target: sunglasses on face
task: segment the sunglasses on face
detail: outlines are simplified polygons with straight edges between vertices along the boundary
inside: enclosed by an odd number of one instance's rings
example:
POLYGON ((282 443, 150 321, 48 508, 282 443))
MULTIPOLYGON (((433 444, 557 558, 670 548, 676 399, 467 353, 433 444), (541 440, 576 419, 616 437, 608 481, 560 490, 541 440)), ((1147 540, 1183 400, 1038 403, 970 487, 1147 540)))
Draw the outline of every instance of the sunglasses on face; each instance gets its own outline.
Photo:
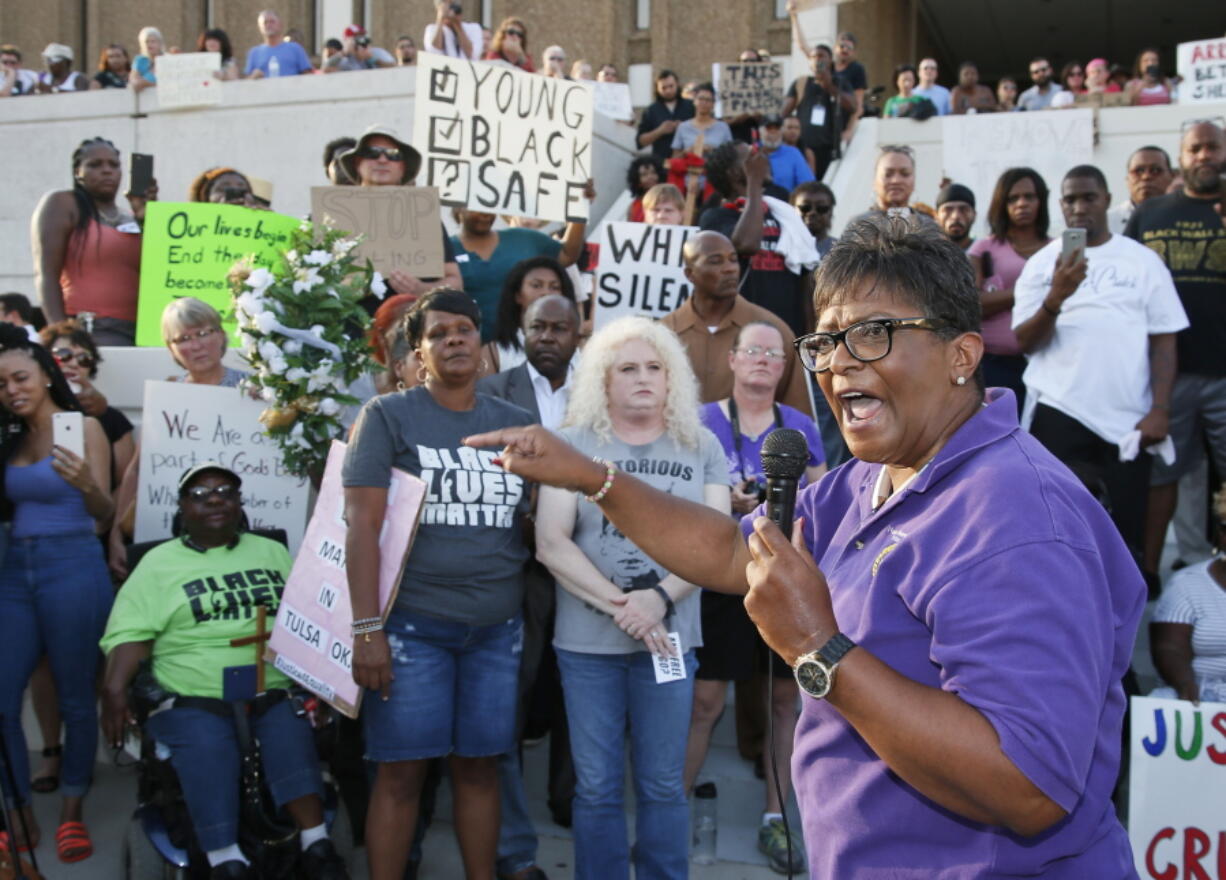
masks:
POLYGON ((358 153, 358 157, 364 159, 378 160, 380 158, 384 158, 391 162, 403 162, 405 157, 403 152, 397 148, 391 148, 375 146, 369 146, 361 149, 358 153))
POLYGON ((196 502, 203 502, 214 496, 223 501, 239 498, 239 488, 230 483, 226 483, 215 487, 197 486, 189 488, 183 493, 184 497, 196 502))
POLYGON ((802 214, 815 213, 819 215, 825 215, 831 212, 832 206, 828 204, 817 204, 806 202, 798 202, 795 207, 802 214))
POLYGON ((505 31, 505 36, 510 37, 514 37, 518 38, 522 40, 526 36, 524 32, 520 30, 516 29, 509 29, 505 31))
POLYGON ((64 348, 52 350, 51 353, 55 361, 62 366, 71 364, 75 361, 77 365, 84 369, 89 369, 93 367, 95 360, 93 356, 85 352, 77 353, 70 349, 64 348))

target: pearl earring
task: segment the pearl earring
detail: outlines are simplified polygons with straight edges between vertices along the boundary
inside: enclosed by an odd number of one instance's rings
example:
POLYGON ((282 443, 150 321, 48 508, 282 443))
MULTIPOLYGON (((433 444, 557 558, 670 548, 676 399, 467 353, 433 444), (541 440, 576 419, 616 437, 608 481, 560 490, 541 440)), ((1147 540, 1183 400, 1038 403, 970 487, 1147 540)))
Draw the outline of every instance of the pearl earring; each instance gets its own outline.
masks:
POLYGON ((959 386, 964 386, 966 383, 966 377, 962 376, 958 376, 955 383, 959 386))

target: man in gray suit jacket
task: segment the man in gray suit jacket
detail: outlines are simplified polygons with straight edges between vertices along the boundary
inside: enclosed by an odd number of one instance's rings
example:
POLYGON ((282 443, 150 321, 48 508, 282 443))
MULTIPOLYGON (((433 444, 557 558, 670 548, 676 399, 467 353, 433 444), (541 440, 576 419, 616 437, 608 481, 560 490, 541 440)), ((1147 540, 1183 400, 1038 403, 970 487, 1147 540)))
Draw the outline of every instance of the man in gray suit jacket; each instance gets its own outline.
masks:
MULTIPOLYGON (((574 302, 556 293, 533 301, 523 314, 525 363, 480 380, 476 389, 522 407, 547 428, 557 429, 565 413, 581 320, 574 302)), ((519 690, 521 735, 530 691, 547 687, 548 723, 551 732, 549 790, 549 804, 555 820, 569 828, 574 779, 560 685, 553 670, 553 658, 544 656, 551 640, 555 601, 554 580, 547 570, 533 559, 527 564, 524 606, 524 636, 519 690)), ((498 877, 519 880, 541 880, 545 875, 536 864, 536 834, 527 810, 517 753, 499 758, 502 825, 498 853, 498 877)))

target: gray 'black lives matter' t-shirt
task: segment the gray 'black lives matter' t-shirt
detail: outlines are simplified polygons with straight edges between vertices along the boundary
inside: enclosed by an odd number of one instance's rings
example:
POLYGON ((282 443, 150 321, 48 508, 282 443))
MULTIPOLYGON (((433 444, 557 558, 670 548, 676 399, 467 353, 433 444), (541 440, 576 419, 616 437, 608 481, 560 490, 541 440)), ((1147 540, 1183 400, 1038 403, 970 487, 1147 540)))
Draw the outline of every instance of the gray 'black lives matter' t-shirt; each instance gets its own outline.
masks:
POLYGON ((460 444, 463 437, 500 428, 534 424, 526 410, 479 392, 473 410, 458 412, 441 407, 424 387, 375 397, 364 406, 354 426, 343 467, 344 487, 388 487, 392 466, 423 479, 429 488, 420 523, 401 581, 395 607, 411 612, 473 625, 489 625, 509 619, 520 610, 523 592, 522 569, 528 554, 521 531, 521 515, 528 508, 524 481, 492 463, 497 451, 471 449, 460 444))
MULTIPOLYGON (((703 504, 705 485, 728 486, 728 476, 724 454, 718 440, 707 428, 701 428, 698 448, 684 448, 666 434, 645 445, 629 445, 615 438, 603 443, 589 428, 562 428, 559 433, 580 452, 613 461, 620 470, 674 496, 703 504)), ((657 584, 670 574, 611 525, 597 505, 580 498, 572 540, 604 576, 625 591, 657 584)), ((596 654, 616 654, 647 650, 643 643, 626 635, 609 617, 558 586, 554 646, 568 651, 596 654)), ((700 592, 696 589, 676 604, 676 617, 669 622, 671 630, 679 633, 683 652, 701 645, 700 592)))

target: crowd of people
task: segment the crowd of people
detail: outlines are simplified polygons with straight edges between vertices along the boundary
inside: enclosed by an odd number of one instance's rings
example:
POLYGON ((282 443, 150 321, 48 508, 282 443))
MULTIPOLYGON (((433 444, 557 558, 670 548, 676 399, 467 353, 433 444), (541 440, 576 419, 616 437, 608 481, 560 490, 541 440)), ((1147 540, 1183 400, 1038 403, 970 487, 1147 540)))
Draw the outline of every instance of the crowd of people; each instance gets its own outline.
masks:
MULTIPOLYGON (((542 880, 521 765, 523 742, 550 734, 549 811, 573 832, 577 878, 687 877, 691 796, 701 785, 712 731, 735 684, 739 750, 764 779, 758 847, 777 873, 845 878, 891 867, 1032 875, 1059 861, 1071 876, 1132 876, 1132 856, 1113 804, 1135 636, 1146 601, 1154 599, 1152 653, 1166 693, 1187 701, 1226 699, 1226 560, 1210 551, 1226 534, 1226 224, 1223 120, 1191 120, 1179 133, 1179 155, 1144 145, 1119 169, 1076 164, 1054 181, 1025 166, 1003 170, 986 207, 957 180, 919 197, 914 150, 902 143, 879 148, 869 208, 833 236, 836 195, 822 179, 875 101, 852 34, 810 50, 811 71, 786 87, 781 113, 718 119, 715 86, 658 70, 626 175, 632 223, 696 226, 682 252, 689 297, 665 317, 600 320, 584 221, 547 231, 536 221, 457 208, 438 277, 389 272, 386 295, 366 298, 374 372, 354 383, 343 475, 355 681, 367 691, 359 724, 341 720, 330 768, 375 880, 415 875, 441 776, 449 776, 465 876, 542 880), (427 482, 425 508, 391 608, 379 608, 380 540, 394 467, 427 482), (795 532, 762 519, 767 438, 781 428, 803 435, 795 532), (1159 574, 1172 518, 1184 533, 1166 589, 1159 574), (804 839, 784 818, 793 790, 804 822, 804 839), (626 752, 637 821, 626 826, 626 752), (1069 233, 1051 235, 1053 191, 1069 233)), ((246 529, 239 474, 209 462, 181 475, 175 538, 130 560, 140 458, 134 427, 95 387, 106 348, 134 344, 144 208, 160 191, 124 192, 119 149, 92 137, 71 154, 71 188, 47 192, 31 219, 34 297, 0 295, 3 553, 0 569, 1 718, 16 785, 3 781, 9 820, 1 844, 37 848, 32 793, 62 795, 55 850, 68 863, 93 854, 85 806, 99 733, 119 744, 137 715, 176 770, 197 845, 214 877, 252 877, 239 815, 242 733, 225 702, 248 700, 271 796, 299 834, 301 877, 346 876, 324 816, 321 763, 288 679, 270 664, 250 663, 258 611, 275 614, 292 561, 281 544, 246 529), (19 717, 27 689, 39 720, 43 764, 33 769, 19 717), (85 432, 79 452, 54 442, 56 416, 81 412, 85 432), (140 712, 133 683, 151 674, 163 700, 140 712)), ((589 80, 594 66, 550 45, 535 63, 520 18, 488 32, 442 1, 419 43, 404 35, 388 53, 353 25, 313 60, 274 10, 259 14, 261 42, 239 61, 226 32, 205 30, 195 48, 220 53, 224 80, 414 65, 418 51, 506 62, 526 71, 589 80)), ((1036 57, 1027 91, 1004 79, 991 90, 968 61, 947 90, 933 58, 899 68, 885 117, 1077 107, 1096 94, 1138 105, 1171 102, 1179 90, 1145 49, 1131 78, 1099 59, 1054 70, 1036 57)), ((0 45, 0 95, 155 85, 164 37, 147 27, 137 57, 109 45, 92 80, 73 70, 71 48, 49 45, 42 76, 24 70, 16 47, 0 45)), ((246 373, 223 364, 228 338, 213 306, 186 296, 165 309, 161 334, 184 382, 241 389, 246 373)), ((322 170, 335 186, 413 184, 424 157, 392 127, 377 124, 326 144, 322 170)), ((221 166, 194 179, 187 200, 268 209, 254 178, 221 166)))

